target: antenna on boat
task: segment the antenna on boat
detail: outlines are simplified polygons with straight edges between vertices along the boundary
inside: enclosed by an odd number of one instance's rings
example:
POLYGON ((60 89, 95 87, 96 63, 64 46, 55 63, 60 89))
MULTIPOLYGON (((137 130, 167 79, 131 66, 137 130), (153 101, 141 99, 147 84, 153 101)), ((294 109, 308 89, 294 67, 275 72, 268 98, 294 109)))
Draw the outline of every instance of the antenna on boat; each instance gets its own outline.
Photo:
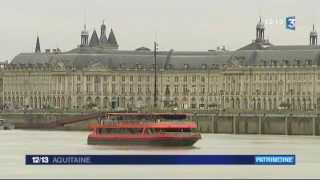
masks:
POLYGON ((157 52, 158 46, 157 42, 154 42, 154 108, 158 107, 157 106, 157 52))

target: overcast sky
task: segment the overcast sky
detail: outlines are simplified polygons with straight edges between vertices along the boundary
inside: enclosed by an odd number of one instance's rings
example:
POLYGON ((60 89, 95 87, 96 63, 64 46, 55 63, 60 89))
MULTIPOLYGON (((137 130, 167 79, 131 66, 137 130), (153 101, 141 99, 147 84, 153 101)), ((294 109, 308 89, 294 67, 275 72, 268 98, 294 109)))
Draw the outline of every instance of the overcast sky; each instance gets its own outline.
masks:
POLYGON ((80 41, 80 32, 85 22, 91 34, 94 28, 100 31, 100 26, 104 18, 108 29, 113 28, 121 50, 131 50, 143 46, 151 48, 154 40, 158 41, 160 50, 184 50, 205 51, 213 49, 220 45, 224 45, 229 49, 233 50, 245 45, 255 38, 255 26, 260 16, 267 21, 265 35, 274 44, 308 44, 308 34, 312 27, 312 23, 316 24, 316 28, 320 30, 320 15, 317 8, 320 4, 320 0, 0 0, 0 61, 11 60, 17 53, 34 51, 37 33, 39 35, 42 50, 49 48, 59 48, 66 51, 76 47, 80 41), (296 16, 297 22, 297 31, 290 31, 286 29, 284 24, 281 24, 287 16, 296 16))

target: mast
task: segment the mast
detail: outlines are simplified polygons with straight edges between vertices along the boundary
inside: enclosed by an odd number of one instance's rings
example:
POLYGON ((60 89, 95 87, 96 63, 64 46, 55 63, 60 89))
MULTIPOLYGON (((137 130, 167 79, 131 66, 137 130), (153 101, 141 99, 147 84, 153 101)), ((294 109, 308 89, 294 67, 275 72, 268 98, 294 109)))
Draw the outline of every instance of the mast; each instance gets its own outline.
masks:
POLYGON ((158 45, 155 41, 154 44, 154 108, 158 107, 157 106, 157 47, 158 45))

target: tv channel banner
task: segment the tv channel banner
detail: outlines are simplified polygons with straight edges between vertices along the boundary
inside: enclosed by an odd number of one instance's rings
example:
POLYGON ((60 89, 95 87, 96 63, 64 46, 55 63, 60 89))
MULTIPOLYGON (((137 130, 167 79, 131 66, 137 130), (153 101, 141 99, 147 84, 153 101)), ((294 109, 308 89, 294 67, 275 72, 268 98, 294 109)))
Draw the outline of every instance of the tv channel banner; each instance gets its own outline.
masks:
POLYGON ((296 165, 296 159, 295 155, 25 155, 25 164, 28 165, 296 165))

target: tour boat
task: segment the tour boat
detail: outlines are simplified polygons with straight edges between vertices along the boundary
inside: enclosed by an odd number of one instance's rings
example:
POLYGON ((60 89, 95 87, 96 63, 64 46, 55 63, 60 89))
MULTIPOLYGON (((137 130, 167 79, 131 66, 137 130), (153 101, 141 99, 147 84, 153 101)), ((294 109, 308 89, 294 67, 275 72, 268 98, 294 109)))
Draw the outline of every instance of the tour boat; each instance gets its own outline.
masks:
POLYGON ((150 114, 142 113, 107 113, 107 117, 115 116, 130 117, 140 117, 140 120, 136 121, 128 120, 126 119, 118 120, 118 122, 106 123, 102 121, 99 124, 91 125, 92 132, 88 135, 88 144, 91 145, 144 145, 167 146, 191 146, 198 141, 201 137, 200 133, 194 132, 192 131, 197 128, 196 123, 192 122, 179 122, 167 121, 163 122, 163 118, 169 118, 176 117, 178 120, 185 116, 185 114, 167 113, 154 113, 150 114), (152 119, 147 119, 141 120, 141 117, 150 118, 150 117, 155 118, 153 123, 149 121, 152 119))

